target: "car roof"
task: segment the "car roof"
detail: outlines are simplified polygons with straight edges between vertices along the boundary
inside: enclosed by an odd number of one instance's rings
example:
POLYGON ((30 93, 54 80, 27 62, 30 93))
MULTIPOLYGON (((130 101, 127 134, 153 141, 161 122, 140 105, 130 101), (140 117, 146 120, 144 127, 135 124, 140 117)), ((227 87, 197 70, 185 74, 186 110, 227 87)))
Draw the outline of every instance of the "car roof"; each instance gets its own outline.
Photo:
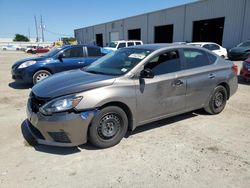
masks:
MULTIPOLYGON (((217 43, 211 42, 193 42, 191 43, 187 43, 190 44, 198 44, 202 45, 209 44, 215 44, 217 43)), ((218 45, 219 44, 217 44, 217 45, 218 45)))
POLYGON ((74 47, 72 46, 77 47, 90 47, 101 48, 99 46, 91 45, 82 44, 78 44, 76 45, 64 45, 60 48, 74 47))
POLYGON ((140 40, 118 40, 116 41, 110 41, 113 42, 143 42, 140 40))
POLYGON ((153 44, 146 44, 134 46, 127 47, 127 48, 131 48, 142 49, 152 50, 154 51, 162 48, 175 47, 186 47, 187 45, 175 43, 157 43, 153 44))

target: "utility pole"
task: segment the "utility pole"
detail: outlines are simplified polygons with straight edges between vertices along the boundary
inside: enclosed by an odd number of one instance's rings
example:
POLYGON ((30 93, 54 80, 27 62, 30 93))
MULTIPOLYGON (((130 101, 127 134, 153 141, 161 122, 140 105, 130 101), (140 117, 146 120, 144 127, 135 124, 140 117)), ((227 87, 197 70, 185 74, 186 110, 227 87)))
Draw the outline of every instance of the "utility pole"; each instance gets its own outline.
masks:
POLYGON ((38 28, 37 23, 36 16, 34 16, 35 21, 36 35, 36 42, 39 42, 38 32, 38 28))
POLYGON ((42 18, 42 14, 40 17, 41 18, 40 22, 41 20, 41 25, 40 28, 41 26, 42 38, 42 42, 44 42, 44 26, 42 18))
POLYGON ((30 41, 30 28, 28 28, 28 37, 30 41))

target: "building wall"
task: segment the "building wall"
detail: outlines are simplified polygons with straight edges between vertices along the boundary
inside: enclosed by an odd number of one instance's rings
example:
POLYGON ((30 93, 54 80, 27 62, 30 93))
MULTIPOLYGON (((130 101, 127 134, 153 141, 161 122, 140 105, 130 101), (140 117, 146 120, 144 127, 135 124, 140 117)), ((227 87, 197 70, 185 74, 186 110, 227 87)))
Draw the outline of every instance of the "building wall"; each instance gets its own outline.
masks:
POLYGON ((185 30, 185 39, 192 42, 193 22, 194 21, 208 19, 221 17, 225 17, 223 40, 222 44, 226 47, 231 47, 240 42, 241 40, 241 32, 243 24, 244 4, 244 0, 207 0, 203 1, 200 1, 196 3, 188 5, 186 5, 186 9, 185 30))
POLYGON ((241 39, 242 41, 249 40, 250 40, 250 0, 245 0, 245 14, 243 19, 244 19, 243 29, 242 34, 242 39, 241 39))
POLYGON ((223 39, 222 46, 229 48, 245 40, 250 39, 250 0, 203 0, 197 2, 175 7, 157 11, 122 19, 102 24, 75 30, 75 36, 78 42, 88 44, 95 41, 95 34, 102 33, 104 45, 110 42, 109 32, 119 32, 119 40, 128 40, 128 30, 133 29, 141 29, 141 38, 144 43, 154 43, 154 27, 157 26, 172 24, 174 25, 173 42, 192 41, 193 27, 193 22, 196 21, 221 17, 225 17, 223 39))
POLYGON ((148 14, 148 38, 147 42, 150 43, 154 43, 154 30, 155 26, 169 25, 172 24, 174 25, 173 38, 173 42, 177 42, 184 41, 183 35, 184 23, 184 12, 185 6, 178 6, 180 7, 176 7, 159 11, 151 13, 148 14))

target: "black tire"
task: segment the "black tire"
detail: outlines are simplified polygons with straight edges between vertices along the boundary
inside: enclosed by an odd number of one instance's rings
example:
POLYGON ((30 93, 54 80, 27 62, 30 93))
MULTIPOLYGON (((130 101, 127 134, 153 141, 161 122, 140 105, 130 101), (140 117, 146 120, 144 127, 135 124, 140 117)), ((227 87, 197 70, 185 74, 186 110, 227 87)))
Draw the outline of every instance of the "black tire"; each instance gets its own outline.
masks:
POLYGON ((121 108, 114 106, 109 106, 100 110, 96 115, 92 121, 91 125, 89 128, 89 138, 88 138, 91 143, 99 148, 106 148, 111 147, 119 143, 126 133, 128 128, 128 119, 126 114, 121 108))
POLYGON ((50 76, 51 74, 49 71, 45 70, 40 70, 36 72, 33 76, 33 83, 34 85, 41 81, 42 80, 50 76))
POLYGON ((227 95, 227 91, 225 87, 221 86, 217 86, 214 90, 214 91, 210 99, 208 106, 204 108, 206 112, 208 112, 210 114, 218 114, 223 111, 226 105, 227 100, 228 96, 227 95))

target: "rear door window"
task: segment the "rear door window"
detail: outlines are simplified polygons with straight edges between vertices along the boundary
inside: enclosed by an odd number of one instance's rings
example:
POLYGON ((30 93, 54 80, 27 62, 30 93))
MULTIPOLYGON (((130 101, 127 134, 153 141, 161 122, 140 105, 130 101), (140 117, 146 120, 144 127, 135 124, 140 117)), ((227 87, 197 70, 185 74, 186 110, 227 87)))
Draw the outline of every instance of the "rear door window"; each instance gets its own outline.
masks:
POLYGON ((141 45, 141 42, 136 42, 136 45, 141 45))
POLYGON ((184 57, 186 65, 186 69, 188 69, 200 67, 205 66, 210 64, 210 61, 206 52, 201 50, 195 49, 183 49, 184 57))
POLYGON ((102 54, 100 48, 94 47, 87 47, 88 55, 90 57, 94 57, 103 55, 102 54))
POLYGON ((83 57, 83 48, 81 47, 75 47, 68 49, 64 51, 64 58, 78 58, 83 57))
POLYGON ((134 46, 134 42, 128 42, 128 44, 127 42, 128 46, 134 46))

